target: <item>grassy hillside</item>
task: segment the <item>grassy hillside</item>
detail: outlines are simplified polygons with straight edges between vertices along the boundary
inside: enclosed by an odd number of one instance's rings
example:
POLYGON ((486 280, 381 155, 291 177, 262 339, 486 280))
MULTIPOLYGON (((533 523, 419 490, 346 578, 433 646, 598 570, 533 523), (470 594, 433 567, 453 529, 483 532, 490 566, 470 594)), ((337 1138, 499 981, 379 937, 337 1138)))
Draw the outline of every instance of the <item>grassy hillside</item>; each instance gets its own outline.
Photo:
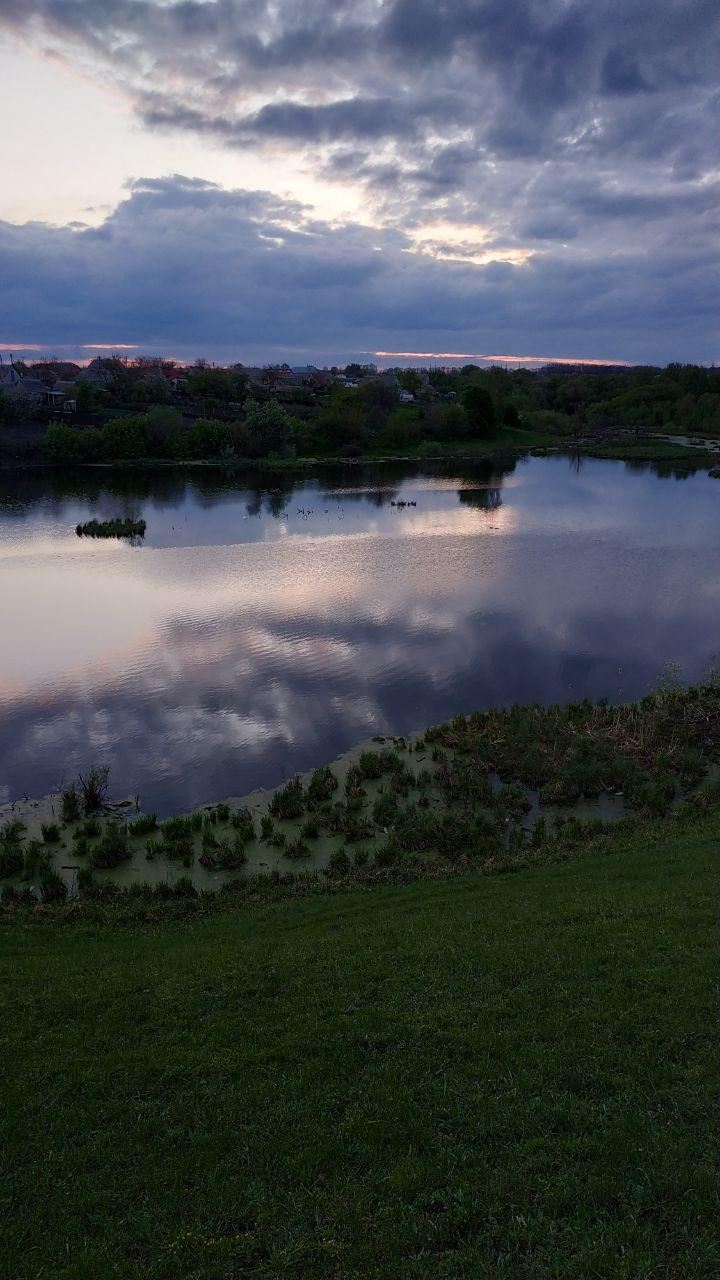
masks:
POLYGON ((0 1055, 4 1064, 0 1271, 16 1280, 44 1276, 56 1280, 313 1277, 573 1279, 715 1277, 720 1271, 716 1226, 714 1098, 717 1078, 715 980, 716 855, 711 817, 689 826, 646 826, 642 835, 623 834, 607 855, 519 871, 234 907, 210 917, 131 928, 89 915, 73 923, 22 910, 0 928, 0 1055))

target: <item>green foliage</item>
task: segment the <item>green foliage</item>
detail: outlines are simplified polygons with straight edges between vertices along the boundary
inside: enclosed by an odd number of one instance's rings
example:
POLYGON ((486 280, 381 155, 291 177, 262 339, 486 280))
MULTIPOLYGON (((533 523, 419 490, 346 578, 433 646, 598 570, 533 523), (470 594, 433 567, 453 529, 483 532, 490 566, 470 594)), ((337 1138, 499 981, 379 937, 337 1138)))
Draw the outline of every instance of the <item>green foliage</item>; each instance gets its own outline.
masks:
POLYGON ((90 864, 93 868, 114 868, 122 862, 129 860, 131 856, 126 829, 117 822, 109 822, 106 827, 99 845, 91 851, 90 864))
POLYGON ((250 811, 246 808, 233 811, 230 815, 230 820, 232 827, 236 830, 243 841, 248 842, 252 841, 256 836, 254 818, 250 811))
POLYGON ((19 876, 22 872, 24 861, 24 857, 22 849, 19 844, 8 842, 0 842, 0 878, 5 878, 19 876))
POLYGON ((41 823, 41 829, 43 841, 47 844, 58 843, 61 837, 60 826, 54 822, 41 823))
POLYGON ((132 837, 140 837, 145 835, 149 835, 158 828, 157 817, 155 813, 149 813, 140 815, 128 823, 128 834, 132 837))
POLYGON ((274 818, 285 819, 295 819, 300 817, 304 811, 305 801, 305 795, 300 777, 294 777, 283 787, 274 792, 268 807, 268 811, 274 818))
POLYGON ((486 385, 478 381, 473 381, 466 384, 462 391, 462 403, 467 415, 468 425, 470 434, 474 436, 491 436, 496 428, 496 414, 492 397, 486 385))
MULTIPOLYGON (((94 766, 85 776, 79 775, 78 783, 82 801, 83 812, 87 815, 94 814, 102 808, 106 801, 109 782, 109 765, 94 766)), ((89 834, 86 823, 85 834, 89 834)))
POLYGON ((78 821, 81 816, 81 803, 80 796, 75 786, 71 785, 61 791, 61 815, 63 823, 72 823, 78 821))
POLYGON ((307 803, 312 806, 320 804, 331 799, 334 792, 339 786, 338 780, 329 766, 320 766, 314 770, 307 790, 307 803))
POLYGON ((98 521, 94 519, 76 526, 77 536, 104 537, 143 537, 146 531, 146 524, 145 519, 116 518, 105 521, 98 521))

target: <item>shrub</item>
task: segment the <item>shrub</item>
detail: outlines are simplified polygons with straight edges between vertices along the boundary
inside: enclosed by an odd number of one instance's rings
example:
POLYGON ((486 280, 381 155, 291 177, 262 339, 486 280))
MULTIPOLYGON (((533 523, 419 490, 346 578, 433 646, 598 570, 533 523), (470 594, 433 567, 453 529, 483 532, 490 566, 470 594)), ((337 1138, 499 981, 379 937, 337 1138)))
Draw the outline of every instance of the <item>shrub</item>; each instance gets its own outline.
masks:
POLYGON ((90 858, 91 866, 95 868, 113 868, 131 857, 126 830, 117 821, 108 824, 100 844, 92 852, 90 858))
POLYGON ((284 850, 284 854, 287 858, 295 860, 302 860, 310 857, 310 850, 301 838, 298 837, 294 840, 287 843, 284 850))
POLYGON ((197 897, 197 891, 190 877, 183 876, 178 878, 173 887, 173 896, 180 898, 192 898, 197 897))
POLYGON ((268 808, 270 814, 277 818, 289 820, 296 819, 302 815, 304 807, 304 793, 300 777, 294 777, 286 785, 275 792, 271 798, 268 808))
POLYGON ((230 818, 230 813, 229 804, 222 802, 224 803, 218 803, 215 807, 215 813, 218 822, 223 824, 228 822, 230 818))
POLYGON ((228 839, 224 839, 218 842, 217 849, 213 856, 218 868, 224 870, 237 870, 247 862, 247 857, 242 839, 236 836, 232 841, 228 839))
POLYGON ((318 838, 320 833, 318 824, 315 818, 308 818, 303 825, 301 829, 301 834, 304 839, 309 839, 313 840, 318 838))
POLYGON ((46 844, 57 843, 60 841, 60 829, 57 823, 52 822, 41 824, 41 829, 43 840, 46 844))
POLYGON ((21 819, 13 819, 6 822, 0 830, 0 844, 7 845, 19 843, 26 831, 26 825, 21 819))
POLYGON ((155 813, 149 813, 140 815, 136 818, 128 823, 128 834, 132 837, 137 837, 149 835, 157 829, 157 817, 155 813))
POLYGON ((33 880, 44 870, 50 868, 51 860, 47 850, 39 840, 31 840, 25 849, 23 863, 23 880, 33 880))
POLYGON ((169 860, 182 860, 185 865, 189 865, 193 855, 193 844, 191 836, 179 836, 173 839, 164 836, 163 842, 160 848, 160 852, 169 860))
POLYGON ((187 815, 175 816, 167 819, 161 824, 160 829, 164 838, 171 841, 188 838, 201 829, 203 821, 203 816, 199 811, 187 815))
POLYGON ((362 797, 366 794, 362 786, 364 776, 358 765, 352 765, 348 770, 345 781, 345 792, 348 797, 354 797, 358 798, 362 797))
POLYGON ((103 765, 92 768, 85 776, 79 774, 79 784, 82 800, 83 811, 86 815, 95 813, 102 808, 105 802, 108 788, 109 765, 103 765))
POLYGON ((246 843, 255 839, 256 834, 254 820, 250 811, 246 807, 233 812, 230 817, 230 821, 232 826, 246 843))
POLYGON ((410 804, 397 815, 392 830, 392 839, 404 852, 419 852, 430 848, 437 842, 437 823, 433 815, 410 804))
POLYGON ((353 867, 347 854, 343 848, 336 851, 332 854, 323 870, 323 874, 329 878, 340 877, 349 873, 353 867))
POLYGON ((81 816, 80 796, 74 785, 62 790, 61 795, 61 814, 63 823, 72 823, 78 821, 81 816))
POLYGON ((359 758, 357 767, 362 778, 369 780, 376 779, 382 776, 384 770, 384 766, 382 756, 376 752, 369 750, 361 753, 359 758))
POLYGON ((373 805, 372 815, 375 823, 379 826, 387 828, 392 825, 397 815, 399 806, 397 797, 393 794, 384 792, 378 795, 373 805))
POLYGON ((58 873, 52 867, 46 867, 41 870, 39 877, 39 886, 42 896, 44 902, 60 901, 64 900, 67 895, 67 887, 65 883, 58 873))
POLYGON ((10 843, 6 844, 0 844, 0 878, 5 878, 13 876, 19 876, 22 871, 24 863, 24 858, 23 853, 19 845, 10 843))
POLYGON ((309 804, 315 806, 331 799, 334 792, 338 787, 338 780, 329 766, 322 766, 314 769, 307 791, 307 800, 309 804))

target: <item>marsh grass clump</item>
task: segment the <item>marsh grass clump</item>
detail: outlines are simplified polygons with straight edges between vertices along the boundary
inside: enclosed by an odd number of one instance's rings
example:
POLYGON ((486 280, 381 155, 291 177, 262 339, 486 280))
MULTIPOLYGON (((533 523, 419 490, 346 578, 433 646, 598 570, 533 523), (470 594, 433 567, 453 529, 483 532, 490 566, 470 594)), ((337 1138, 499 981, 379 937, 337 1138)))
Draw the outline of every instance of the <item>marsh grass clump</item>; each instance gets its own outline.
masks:
POLYGON ((60 828, 57 823, 53 822, 41 823, 41 831, 43 840, 45 844, 59 843, 61 836, 60 828))
POLYGON ((358 765, 352 765, 348 770, 345 781, 345 793, 347 797, 361 800, 366 794, 362 784, 364 780, 365 776, 358 765))
POLYGON ((211 850, 217 847, 218 843, 218 838, 212 827, 204 826, 202 831, 201 842, 203 850, 211 850))
POLYGON ((35 879, 39 876, 41 872, 52 867, 51 859, 47 849, 41 841, 34 839, 29 841, 24 852, 22 874, 22 878, 27 881, 35 879))
POLYGON ((102 833, 102 824, 96 817, 91 817, 86 819, 80 830, 83 836, 89 840, 97 839, 102 833))
POLYGON ((436 844, 438 836, 438 823, 434 815, 411 804, 398 813, 393 824, 391 834, 392 841, 405 852, 414 853, 428 850, 436 844))
POLYGON ((383 757, 380 753, 370 750, 366 750, 361 753, 358 760, 357 767, 361 778, 368 780, 379 779, 382 775, 384 771, 383 757))
POLYGON ((522 787, 518 784, 502 784, 494 798, 496 805, 514 817, 518 817, 530 811, 532 804, 522 787))
POLYGON ((228 803, 222 802, 215 805, 215 814, 218 823, 226 824, 230 818, 230 809, 228 803))
POLYGON ((74 784, 61 790, 61 819, 64 824, 74 823, 80 820, 81 816, 81 798, 74 784))
POLYGON ((89 845, 87 839, 79 830, 74 837, 71 853, 73 857, 83 857, 87 856, 89 849, 89 845))
POLYGON ((12 845, 19 844, 23 838, 27 830, 26 825, 21 819, 10 819, 0 829, 0 847, 4 847, 12 845))
POLYGON ((39 876, 39 887, 43 902, 57 902, 62 901, 66 898, 68 890, 64 880, 54 868, 48 866, 41 869, 39 876))
POLYGON ((260 828, 260 838, 267 842, 271 840, 274 834, 275 828, 274 818, 268 814, 261 815, 260 828))
POLYGON ((164 833, 160 851, 165 858, 171 861, 182 861, 185 865, 189 865, 194 855, 193 843, 191 835, 180 835, 173 838, 164 833))
POLYGON ((368 839, 373 837, 375 833, 374 825, 365 817, 357 817, 347 814, 342 826, 342 832, 347 842, 352 843, 362 840, 368 839))
POLYGON ((159 841, 151 838, 146 841, 145 848, 145 852, 146 860, 151 861, 155 859, 161 849, 161 845, 159 841))
POLYGON ((350 858, 343 848, 334 852, 330 857, 327 863, 323 868, 323 874, 328 878, 339 878, 350 873, 352 869, 352 864, 350 858))
POLYGON ((301 836, 305 839, 315 840, 315 839, 319 838, 320 830, 318 823, 315 817, 309 817, 304 823, 301 828, 301 836))
POLYGON ((194 812, 190 814, 171 817, 165 820, 159 827, 164 840, 171 842, 192 838, 194 834, 201 830, 203 823, 203 815, 199 812, 194 812))
POLYGON ((305 796, 300 777, 295 777, 274 793, 268 807, 268 811, 273 817, 286 820, 292 820, 301 817, 304 810, 305 796))
POLYGON ((311 856, 309 846, 299 837, 286 844, 284 851, 284 856, 292 860, 304 860, 311 856))
POLYGON ((238 833, 244 842, 248 843, 256 838, 255 824, 253 816, 249 809, 245 807, 234 811, 230 814, 230 821, 231 825, 238 833))
POLYGON ((109 781, 109 765, 101 765, 93 768, 85 775, 80 774, 78 780, 83 813, 87 815, 97 813, 106 803, 109 781))
POLYGON ((225 838, 219 841, 216 848, 211 855, 214 859, 216 867, 221 870, 238 870, 247 863, 247 857, 243 840, 238 835, 233 838, 225 838))
POLYGON ((142 538, 146 531, 146 524, 145 519, 115 518, 107 521, 99 521, 95 519, 87 522, 77 524, 76 529, 77 536, 87 536, 96 538, 103 537, 135 537, 142 538))
POLYGON ((397 796, 388 792, 381 792, 375 799, 372 810, 372 814, 373 820, 378 826, 386 828, 390 826, 394 822, 399 810, 399 804, 397 796))
POLYGON ((0 845, 0 878, 6 878, 18 876, 22 873, 24 862, 24 857, 22 849, 19 843, 11 843, 2 842, 0 845))
POLYGON ((90 863, 93 868, 111 869, 123 862, 129 860, 131 856, 126 829, 117 822, 112 822, 107 825, 99 845, 92 850, 90 857, 90 863))
POLYGON ((338 779, 329 766, 322 766, 314 769, 307 791, 307 801, 311 808, 331 800, 334 792, 339 786, 338 779))
POLYGON ((158 825, 156 813, 146 813, 139 816, 128 823, 128 833, 131 838, 139 837, 149 835, 156 830, 158 825))

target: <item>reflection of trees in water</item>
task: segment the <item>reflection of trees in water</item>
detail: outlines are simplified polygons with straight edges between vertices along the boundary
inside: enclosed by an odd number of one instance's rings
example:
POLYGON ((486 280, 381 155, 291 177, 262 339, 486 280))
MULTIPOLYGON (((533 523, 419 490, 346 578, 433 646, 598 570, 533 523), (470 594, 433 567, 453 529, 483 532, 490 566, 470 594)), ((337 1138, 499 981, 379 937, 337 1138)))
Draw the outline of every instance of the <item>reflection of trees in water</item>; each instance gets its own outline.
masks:
POLYGON ((517 459, 511 458, 499 461, 495 460, 478 465, 474 470, 472 478, 476 483, 476 487, 466 487, 458 490, 459 503, 487 511, 494 511, 502 507, 502 493, 505 477, 515 471, 517 459))
MULTIPOLYGON (((295 487, 292 483, 281 485, 271 482, 264 486, 259 486, 251 490, 246 505, 247 516, 259 516, 263 511, 275 518, 279 517, 286 509, 292 497, 295 487)), ((244 491, 247 486, 243 486, 244 491)))
POLYGON ((494 511, 502 506, 502 495, 500 486, 488 486, 481 489, 463 489, 458 491, 458 498, 461 504, 470 506, 487 511, 494 511))

